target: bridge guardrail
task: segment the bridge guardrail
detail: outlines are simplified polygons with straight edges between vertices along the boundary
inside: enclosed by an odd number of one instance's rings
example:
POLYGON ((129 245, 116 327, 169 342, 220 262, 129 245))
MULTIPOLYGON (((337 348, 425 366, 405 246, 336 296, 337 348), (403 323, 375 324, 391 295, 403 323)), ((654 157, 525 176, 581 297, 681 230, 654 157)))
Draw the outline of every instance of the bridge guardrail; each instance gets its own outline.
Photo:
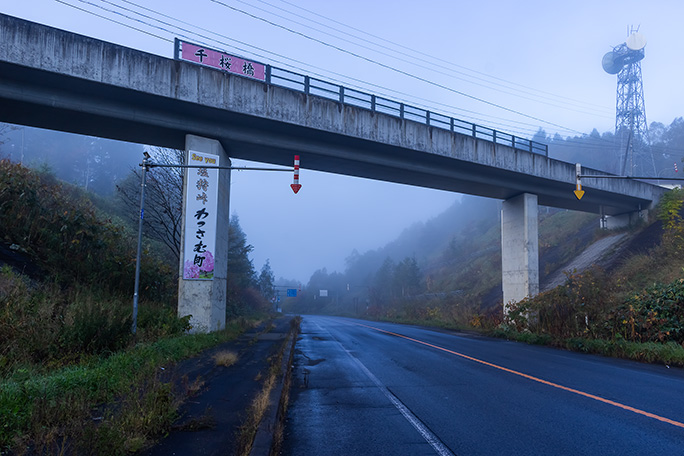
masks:
POLYGON ((521 150, 542 155, 548 158, 548 146, 544 144, 435 112, 333 83, 262 63, 250 61, 196 44, 186 42, 176 38, 174 58, 206 65, 219 70, 251 77, 266 83, 340 102, 341 103, 421 123, 438 128, 511 147, 515 150, 521 150), (189 56, 195 56, 199 58, 198 62, 189 56), (241 67, 244 74, 239 73, 241 67), (260 74, 256 75, 257 67, 260 74), (186 46, 189 50, 186 54, 186 46))
POLYGON ((341 103, 421 123, 438 128, 507 146, 520 150, 542 155, 548 158, 548 145, 531 140, 435 112, 357 90, 288 70, 266 65, 266 83, 340 102, 341 103))

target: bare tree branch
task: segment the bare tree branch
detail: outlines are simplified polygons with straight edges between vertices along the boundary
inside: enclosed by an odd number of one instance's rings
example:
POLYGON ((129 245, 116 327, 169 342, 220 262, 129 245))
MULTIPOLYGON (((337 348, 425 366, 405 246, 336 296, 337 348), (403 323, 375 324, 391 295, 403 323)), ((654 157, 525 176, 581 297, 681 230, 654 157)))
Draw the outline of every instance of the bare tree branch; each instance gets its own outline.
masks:
MULTIPOLYGON (((168 247, 169 251, 176 259, 180 258, 181 229, 183 180, 183 168, 154 167, 147 174, 145 213, 144 217, 144 227, 148 236, 161 242, 168 247)), ((117 186, 119 196, 124 205, 130 208, 129 213, 136 215, 130 218, 137 220, 140 198, 140 170, 134 170, 131 176, 121 184, 117 186)), ((184 164, 184 151, 172 149, 155 147, 149 151, 154 163, 169 165, 184 164)))

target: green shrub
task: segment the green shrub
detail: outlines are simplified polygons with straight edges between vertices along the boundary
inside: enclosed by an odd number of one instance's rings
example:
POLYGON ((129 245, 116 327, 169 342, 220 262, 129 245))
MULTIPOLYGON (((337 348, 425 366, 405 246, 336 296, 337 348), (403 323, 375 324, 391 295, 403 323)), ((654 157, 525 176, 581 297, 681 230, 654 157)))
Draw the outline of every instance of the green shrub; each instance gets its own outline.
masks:
MULTIPOLYGON (((178 318, 176 311, 176 268, 166 264, 145 245, 141 266, 139 307, 136 336, 131 336, 132 298, 135 264, 135 238, 126 229, 99 215, 83 192, 71 186, 57 183, 50 175, 33 171, 0 159, 0 241, 17 247, 40 272, 27 277, 6 266, 0 268, 0 455, 11 447, 18 454, 122 454, 140 449, 147 436, 165 430, 174 416, 177 404, 170 385, 159 380, 160 367, 198 352, 221 341, 234 338, 247 323, 231 323, 224 332, 187 336, 190 317, 178 318), (93 412, 103 412, 102 420, 94 424, 93 412)), ((243 313, 246 307, 263 308, 266 303, 251 292, 237 293, 235 315, 243 313)))
MULTIPOLYGON (((129 346, 134 341, 131 332, 132 299, 109 294, 76 285, 65 289, 54 283, 36 283, 6 267, 0 270, 0 378, 9 375, 18 368, 34 365, 43 371, 75 363, 94 355, 107 355, 129 346)), ((183 334, 189 329, 189 317, 178 318, 174 301, 162 302, 140 301, 137 341, 152 341, 171 336, 183 334)))
POLYGON ((665 236, 675 243, 681 248, 684 241, 684 222, 682 216, 682 208, 684 205, 684 191, 680 188, 675 188, 664 195, 659 202, 657 209, 657 218, 662 221, 665 232, 665 236))
POLYGON ((556 338, 566 338, 582 336, 597 336, 603 329, 606 314, 612 306, 611 283, 603 271, 597 268, 580 273, 569 273, 564 284, 555 288, 519 302, 510 304, 509 309, 508 320, 519 330, 528 330, 539 333, 548 334, 556 338))
POLYGON ((173 305, 164 305, 158 302, 150 301, 141 301, 139 307, 137 326, 138 326, 137 335, 138 340, 149 341, 157 340, 166 337, 180 335, 185 333, 191 329, 190 320, 191 316, 187 316, 179 318, 177 314, 177 308, 173 305))
MULTIPOLYGON (((127 234, 125 228, 97 215, 95 208, 83 192, 71 186, 57 183, 50 175, 33 171, 6 160, 0 160, 0 236, 5 242, 19 246, 53 279, 64 286, 77 282, 117 293, 130 293, 133 288, 136 250, 135 237, 127 234)), ((146 254, 141 266, 141 290, 148 290, 160 298, 172 296, 175 291, 175 270, 146 254)))
POLYGON ((131 337, 131 327, 132 323, 131 310, 128 306, 122 306, 122 301, 113 299, 94 298, 90 295, 81 294, 71 303, 65 316, 65 324, 61 328, 60 344, 63 350, 73 353, 96 354, 118 351, 127 345, 131 337))
POLYGON ((680 343, 684 342, 684 279, 680 278, 668 284, 655 284, 639 293, 634 294, 622 305, 611 312, 607 321, 607 327, 612 331, 612 335, 631 341, 646 342, 665 342, 672 341, 680 343))
POLYGON ((188 357, 223 341, 235 339, 249 324, 243 320, 229 323, 224 331, 211 333, 168 337, 153 343, 141 343, 105 358, 94 358, 77 366, 68 366, 48 372, 35 372, 27 368, 15 369, 13 375, 0 380, 0 453, 12 446, 16 451, 30 443, 36 454, 58 454, 65 443, 74 445, 72 454, 122 454, 128 444, 133 451, 148 436, 167 428, 175 413, 178 397, 173 397, 170 384, 162 382, 159 378, 160 367, 188 357), (93 426, 93 410, 103 415, 97 427, 93 426), (116 405, 107 407, 101 405, 117 399, 116 405))

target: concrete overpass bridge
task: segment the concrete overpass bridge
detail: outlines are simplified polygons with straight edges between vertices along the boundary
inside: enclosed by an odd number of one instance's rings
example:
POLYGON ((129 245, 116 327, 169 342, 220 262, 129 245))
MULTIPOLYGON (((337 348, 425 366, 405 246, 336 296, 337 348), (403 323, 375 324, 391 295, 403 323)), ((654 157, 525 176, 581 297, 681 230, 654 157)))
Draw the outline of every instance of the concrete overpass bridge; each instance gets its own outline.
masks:
MULTIPOLYGON (((624 217, 649 208, 664 191, 659 187, 639 181, 610 179, 582 180, 586 196, 579 202, 575 197, 575 165, 548 158, 547 146, 501 132, 266 65, 264 81, 242 77, 183 60, 170 59, 0 14, 0 121, 217 155, 224 166, 230 157, 290 166, 294 155, 300 155, 303 168, 500 199, 504 201, 502 215, 503 281, 504 303, 538 293, 537 204, 624 217)), ((221 311, 225 295, 227 233, 217 233, 216 272, 213 281, 179 280, 179 314, 193 314, 196 325, 211 330, 222 326, 221 311)), ((228 226, 229 171, 220 171, 219 226, 228 226)), ((596 170, 582 170, 586 174, 607 174, 596 170)))

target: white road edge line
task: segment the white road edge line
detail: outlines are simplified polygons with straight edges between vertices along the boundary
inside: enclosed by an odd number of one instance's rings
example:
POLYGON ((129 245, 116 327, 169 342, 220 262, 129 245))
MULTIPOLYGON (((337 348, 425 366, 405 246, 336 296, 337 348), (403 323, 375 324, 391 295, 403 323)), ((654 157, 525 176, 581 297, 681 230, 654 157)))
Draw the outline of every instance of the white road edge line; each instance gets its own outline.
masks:
MULTIPOLYGON (((456 456, 453 452, 441 442, 441 440, 420 421, 397 397, 384 386, 376 376, 369 371, 365 365, 348 350, 327 330, 325 330, 338 344, 345 352, 359 367, 383 393, 405 418, 433 448, 439 456, 456 456)), ((316 323, 320 330, 324 330, 320 326, 316 323)))

